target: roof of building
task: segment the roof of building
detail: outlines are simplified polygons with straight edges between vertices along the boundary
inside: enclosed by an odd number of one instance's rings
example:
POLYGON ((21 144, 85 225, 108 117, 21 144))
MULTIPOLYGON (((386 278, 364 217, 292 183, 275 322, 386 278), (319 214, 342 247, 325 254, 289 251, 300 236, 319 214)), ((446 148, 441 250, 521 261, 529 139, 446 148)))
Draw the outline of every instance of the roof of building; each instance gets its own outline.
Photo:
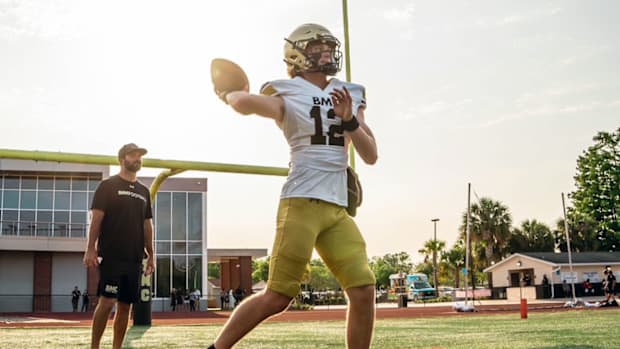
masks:
POLYGON ((251 257, 252 259, 256 259, 266 257, 268 250, 265 248, 217 248, 219 249, 212 248, 207 249, 208 262, 220 262, 228 260, 236 260, 240 257, 251 257))
MULTIPOLYGON (((489 272, 506 263, 512 260, 520 258, 528 258, 535 259, 556 267, 559 266, 564 266, 569 264, 568 253, 566 252, 557 253, 553 252, 524 252, 520 253, 515 253, 484 269, 484 272, 489 272)), ((620 252, 573 252, 571 255, 572 264, 591 265, 598 265, 602 266, 609 265, 616 265, 620 264, 620 252)))
MULTIPOLYGON (((620 263, 620 252, 573 252, 571 255, 572 263, 587 264, 620 263)), ((550 252, 525 252, 519 254, 551 262, 557 264, 569 264, 568 252, 557 253, 550 252)))

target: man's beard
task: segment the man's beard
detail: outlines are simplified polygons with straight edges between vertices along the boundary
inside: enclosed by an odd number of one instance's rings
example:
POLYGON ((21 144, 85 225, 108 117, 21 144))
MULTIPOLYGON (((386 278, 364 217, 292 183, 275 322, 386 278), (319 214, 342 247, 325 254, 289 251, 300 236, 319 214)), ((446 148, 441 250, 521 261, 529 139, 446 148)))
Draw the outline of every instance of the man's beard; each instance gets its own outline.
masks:
POLYGON ((129 171, 132 172, 138 172, 141 168, 141 161, 130 162, 126 161, 124 163, 124 168, 129 171))

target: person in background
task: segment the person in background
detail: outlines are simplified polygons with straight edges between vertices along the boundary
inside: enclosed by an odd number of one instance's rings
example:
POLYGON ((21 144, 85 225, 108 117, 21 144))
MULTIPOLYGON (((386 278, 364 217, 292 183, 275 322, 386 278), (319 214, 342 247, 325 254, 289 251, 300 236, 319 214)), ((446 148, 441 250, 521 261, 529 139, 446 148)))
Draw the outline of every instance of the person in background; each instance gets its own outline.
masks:
POLYGON ((570 284, 568 284, 566 280, 563 280, 562 283, 562 287, 564 295, 565 298, 569 298, 572 297, 571 287, 570 284))
POLYGON ((225 289, 221 289, 220 294, 220 308, 223 310, 227 308, 228 299, 228 295, 225 289))
POLYGON ((604 290, 606 298, 606 303, 611 304, 615 302, 616 290, 616 279, 610 266, 605 266, 604 276, 605 274, 604 290))
POLYGON ((77 312, 78 310, 78 304, 80 299, 81 293, 78 287, 79 286, 75 286, 72 292, 72 306, 73 312, 77 312))
POLYGON ((584 290, 584 296, 592 296, 593 294, 593 287, 591 283, 589 278, 585 280, 582 285, 584 290))
POLYGON ((195 290, 193 291, 191 291, 189 295, 189 299, 190 311, 192 311, 192 312, 196 310, 196 306, 197 296, 195 290))
POLYGON ((86 289, 82 295, 82 304, 81 311, 84 312, 88 312, 89 306, 89 296, 87 291, 86 289))
POLYGON ((176 297, 176 289, 174 288, 172 288, 170 294, 170 304, 172 311, 176 311, 177 300, 176 297))

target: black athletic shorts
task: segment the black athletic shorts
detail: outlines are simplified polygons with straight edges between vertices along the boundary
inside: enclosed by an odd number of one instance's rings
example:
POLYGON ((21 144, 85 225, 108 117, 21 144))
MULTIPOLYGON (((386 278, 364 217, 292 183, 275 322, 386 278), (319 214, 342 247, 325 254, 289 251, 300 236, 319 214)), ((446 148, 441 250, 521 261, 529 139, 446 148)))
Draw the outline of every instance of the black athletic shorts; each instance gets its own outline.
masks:
POLYGON ((128 263, 112 263, 104 261, 99 265, 100 277, 98 288, 98 296, 118 299, 119 302, 130 304, 137 302, 139 298, 140 283, 142 270, 142 264, 128 263))

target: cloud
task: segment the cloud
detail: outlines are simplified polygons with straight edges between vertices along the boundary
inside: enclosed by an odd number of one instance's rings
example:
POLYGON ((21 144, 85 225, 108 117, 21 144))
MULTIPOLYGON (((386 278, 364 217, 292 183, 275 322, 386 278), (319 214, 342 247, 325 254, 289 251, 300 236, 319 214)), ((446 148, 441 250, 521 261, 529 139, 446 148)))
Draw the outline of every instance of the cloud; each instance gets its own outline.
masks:
POLYGON ((0 0, 0 39, 11 40, 15 40, 24 37, 33 37, 47 39, 70 39, 82 37, 85 35, 89 26, 89 21, 93 18, 84 15, 84 11, 87 7, 87 4, 83 4, 79 1, 46 1, 36 2, 9 0, 0 0))
POLYGON ((415 5, 412 3, 408 3, 402 8, 393 8, 387 9, 383 11, 383 16, 386 20, 390 22, 403 23, 409 23, 413 17, 415 10, 415 5))
POLYGON ((407 3, 400 7, 395 7, 383 10, 383 18, 391 25, 397 28, 398 35, 400 39, 407 41, 412 40, 415 34, 413 18, 416 9, 414 3, 407 3))
POLYGON ((437 100, 429 103, 413 106, 403 111, 399 111, 396 116, 398 120, 427 120, 425 119, 442 120, 453 119, 457 117, 461 118, 465 115, 469 115, 467 109, 474 101, 469 98, 456 101, 437 100))
MULTIPOLYGON (((543 95, 548 96, 561 96, 581 94, 606 87, 601 84, 597 83, 583 83, 585 84, 562 86, 557 86, 548 88, 543 91, 543 95)), ((611 88, 612 86, 606 86, 611 88)))
POLYGON ((537 117, 557 116, 567 114, 589 112, 606 108, 613 108, 620 107, 620 101, 616 101, 604 102, 596 100, 590 102, 576 103, 567 105, 547 104, 525 108, 522 109, 515 112, 503 114, 498 117, 482 123, 478 127, 484 128, 498 125, 505 122, 537 117))
MULTIPOLYGON (((619 83, 611 82, 605 84, 601 83, 587 82, 579 84, 551 86, 537 91, 528 91, 515 98, 512 104, 513 112, 504 113, 497 117, 480 124, 480 127, 488 127, 500 124, 504 122, 528 118, 550 116, 574 113, 580 113, 609 108, 615 108, 620 106, 620 100, 613 100, 605 101, 601 96, 607 95, 607 91, 615 91, 620 87, 619 83)), ((511 108, 508 103, 507 107, 511 108)))
POLYGON ((559 62, 561 66, 569 66, 588 61, 594 58, 608 53, 614 50, 610 45, 603 45, 593 46, 589 45, 584 47, 574 49, 574 52, 578 52, 580 53, 569 56, 560 59, 559 62))
POLYGON ((454 129, 471 128, 488 128, 507 122, 525 119, 547 117, 555 117, 572 114, 585 114, 607 109, 616 109, 620 107, 620 102, 614 94, 614 99, 606 99, 602 96, 608 95, 606 91, 616 91, 620 85, 616 83, 601 84, 589 82, 581 84, 551 86, 543 89, 530 91, 521 94, 506 102, 504 98, 493 98, 477 99, 467 98, 451 100, 447 99, 438 99, 399 109, 396 113, 396 120, 405 121, 409 120, 434 127, 442 127, 454 129))
POLYGON ((502 27, 510 25, 513 25, 545 19, 548 17, 554 16, 562 12, 564 10, 561 8, 552 8, 548 9, 538 9, 524 13, 510 14, 504 16, 500 18, 481 18, 476 21, 476 25, 483 28, 494 27, 502 27))

